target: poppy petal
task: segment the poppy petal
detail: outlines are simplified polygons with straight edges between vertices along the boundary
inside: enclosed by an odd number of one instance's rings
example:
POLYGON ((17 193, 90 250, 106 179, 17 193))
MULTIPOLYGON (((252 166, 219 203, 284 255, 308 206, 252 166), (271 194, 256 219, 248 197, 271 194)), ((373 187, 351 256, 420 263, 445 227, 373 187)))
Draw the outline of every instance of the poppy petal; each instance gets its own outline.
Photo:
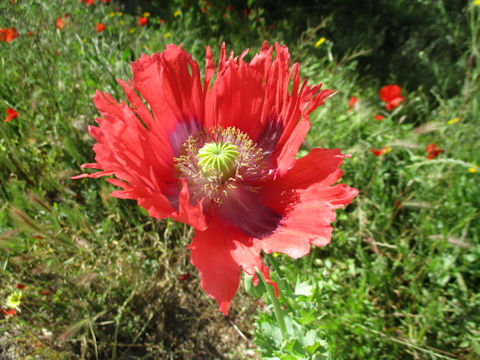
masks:
POLYGON ((261 195, 267 205, 283 216, 277 228, 271 235, 261 240, 262 249, 267 253, 280 252, 296 258, 306 255, 310 250, 310 244, 321 246, 327 245, 330 241, 332 228, 330 223, 336 219, 334 209, 344 206, 352 201, 359 191, 342 184, 332 185, 342 176, 342 171, 338 169, 346 155, 341 154, 338 149, 329 150, 323 149, 315 149, 308 155, 298 160, 290 171, 284 176, 278 179, 262 190, 261 195))
POLYGON ((194 239, 188 247, 191 251, 191 262, 198 268, 201 278, 201 285, 203 290, 217 301, 220 311, 227 315, 230 302, 238 288, 241 268, 247 273, 254 276, 254 284, 257 284, 256 269, 260 271, 265 280, 273 286, 278 296, 278 287, 269 277, 268 269, 262 261, 260 253, 261 249, 259 240, 250 238, 234 227, 214 220, 205 231, 195 231, 194 239))
POLYGON ((405 99, 402 97, 397 97, 390 100, 390 101, 385 104, 386 110, 389 111, 393 110, 394 109, 400 105, 400 103, 405 99))
POLYGON ((217 301, 220 311, 227 315, 230 302, 238 288, 240 275, 240 266, 233 258, 231 252, 233 248, 233 243, 232 239, 246 237, 241 232, 232 228, 224 226, 217 222, 210 223, 208 228, 204 231, 195 231, 195 235, 192 242, 188 247, 191 251, 191 263, 198 268, 201 278, 201 285, 203 290, 217 301))
POLYGON ((207 93, 206 98, 206 128, 217 127, 227 128, 233 126, 248 134, 253 140, 260 130, 261 128, 261 120, 262 104, 264 93, 261 81, 258 81, 257 74, 249 69, 249 65, 243 59, 233 58, 233 54, 227 58, 225 44, 222 44, 221 53, 218 68, 217 76, 211 88, 207 93))
MULTIPOLYGON (((162 130, 168 134, 178 129, 178 123, 196 121, 203 125, 204 107, 204 97, 198 65, 184 49, 171 44, 163 52, 149 56, 143 54, 140 59, 132 63, 133 79, 132 83, 135 89, 148 104, 155 119, 161 123, 162 130)), ((172 148, 179 145, 172 144, 172 148)))
POLYGON ((342 176, 343 171, 338 168, 343 164, 343 159, 351 156, 342 154, 339 149, 322 149, 318 148, 312 150, 308 155, 296 160, 295 164, 292 169, 283 176, 278 178, 273 182, 269 182, 268 189, 276 189, 276 191, 281 191, 289 187, 296 189, 302 188, 304 189, 315 183, 325 183, 325 185, 330 185, 336 182, 342 176))

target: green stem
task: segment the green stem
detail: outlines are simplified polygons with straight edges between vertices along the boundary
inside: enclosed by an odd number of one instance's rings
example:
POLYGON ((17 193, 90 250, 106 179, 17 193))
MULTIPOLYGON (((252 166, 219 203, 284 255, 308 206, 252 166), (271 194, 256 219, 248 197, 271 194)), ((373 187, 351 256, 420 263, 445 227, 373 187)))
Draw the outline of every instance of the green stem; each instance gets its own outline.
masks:
POLYGON ((266 257, 271 265, 278 276, 277 284, 279 285, 279 290, 281 290, 280 293, 283 298, 285 298, 285 295, 289 296, 293 295, 293 292, 287 281, 288 279, 285 273, 281 270, 280 266, 275 258, 273 254, 266 254, 266 257))
POLYGON ((275 295, 275 292, 273 286, 272 286, 265 281, 261 273, 257 269, 257 275, 259 279, 260 279, 267 290, 269 296, 272 303, 274 307, 274 311, 276 319, 281 331, 284 338, 286 337, 286 327, 284 318, 284 314, 282 310, 279 302, 275 295))

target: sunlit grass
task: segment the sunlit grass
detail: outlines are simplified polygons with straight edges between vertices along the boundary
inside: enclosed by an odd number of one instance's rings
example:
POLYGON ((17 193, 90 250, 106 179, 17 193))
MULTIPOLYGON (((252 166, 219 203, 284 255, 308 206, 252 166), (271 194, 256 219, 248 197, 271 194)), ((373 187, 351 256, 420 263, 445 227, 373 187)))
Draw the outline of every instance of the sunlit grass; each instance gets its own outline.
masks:
POLYGON ((479 55, 478 9, 470 5, 463 11, 470 18, 469 43, 457 66, 465 70, 465 78, 457 80, 462 91, 451 97, 437 89, 403 89, 406 101, 393 111, 387 111, 378 96, 380 80, 363 76, 356 67, 363 50, 354 48, 343 58, 335 57, 333 38, 318 43, 329 23, 313 25, 298 38, 287 32, 288 21, 270 26, 260 7, 252 7, 247 15, 240 9, 228 10, 215 2, 204 15, 201 2, 188 8, 173 1, 163 14, 150 14, 148 27, 137 24, 143 11, 133 14, 121 11, 117 2, 88 5, 75 1, 1 1, 0 6, 0 28, 14 27, 20 35, 9 43, 0 42, 0 120, 7 116, 6 108, 15 108, 19 117, 0 123, 0 308, 7 310, 7 297, 21 291, 20 310, 13 316, 0 314, 0 358, 6 353, 16 359, 31 358, 167 358, 254 358, 252 341, 268 356, 292 359, 303 345, 314 359, 329 353, 332 359, 438 359, 474 359, 480 356, 479 323, 479 268, 480 151, 478 143, 479 115, 478 103, 479 55), (141 55, 161 51, 168 42, 180 43, 201 62, 207 42, 217 57, 220 44, 225 38, 237 52, 250 45, 253 54, 265 38, 271 41, 288 39, 293 59, 301 61, 302 76, 340 92, 312 115, 312 127, 300 155, 315 147, 339 148, 353 157, 345 160, 343 181, 361 190, 353 204, 337 213, 331 244, 295 261, 281 255, 269 260, 277 279, 284 280, 281 300, 292 327, 297 327, 304 343, 286 342, 277 336, 276 323, 268 301, 254 299, 242 291, 234 297, 231 318, 223 318, 213 301, 201 291, 197 272, 190 263, 186 246, 191 241, 192 229, 169 220, 155 221, 133 202, 108 197, 114 187, 103 181, 70 180, 93 155, 87 128, 98 115, 90 99, 97 89, 122 97, 116 78, 130 78, 129 62, 141 55), (445 152, 431 160, 427 159, 426 145, 435 143, 445 152), (392 150, 377 158, 368 150, 385 146, 392 150), (350 112, 348 101, 352 95, 360 98, 350 112), (96 23, 103 22, 107 29, 97 34, 96 23), (64 16, 64 26, 58 30, 55 20, 64 16), (382 121, 374 120, 376 113, 386 116, 382 121))

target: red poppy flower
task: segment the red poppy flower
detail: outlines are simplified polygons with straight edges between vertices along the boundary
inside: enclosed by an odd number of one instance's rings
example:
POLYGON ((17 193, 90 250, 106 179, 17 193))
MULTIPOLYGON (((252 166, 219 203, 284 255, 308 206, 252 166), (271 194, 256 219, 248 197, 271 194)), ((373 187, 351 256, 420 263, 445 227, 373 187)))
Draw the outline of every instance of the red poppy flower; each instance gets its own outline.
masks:
POLYGON ((381 88, 379 92, 379 95, 382 101, 386 102, 385 106, 388 111, 390 111, 396 108, 404 99, 401 95, 401 90, 400 86, 396 85, 386 85, 381 88))
POLYGON ((351 97, 350 97, 348 105, 349 107, 349 111, 353 111, 352 110, 354 106, 358 101, 359 100, 358 97, 353 96, 351 97))
POLYGON ((14 39, 19 36, 19 35, 16 29, 14 28, 1 28, 0 31, 0 42, 6 41, 5 42, 9 43, 14 39))
POLYGON ((148 18, 146 17, 140 17, 138 20, 138 25, 142 26, 146 26, 148 23, 148 18))
POLYGON ((280 252, 297 259, 309 253, 310 245, 323 246, 329 243, 336 209, 349 204, 359 191, 343 184, 335 184, 344 173, 339 168, 346 156, 337 149, 314 149, 306 156, 297 160, 296 155, 310 126, 309 114, 333 94, 332 90, 321 90, 321 85, 312 86, 300 81, 298 63, 290 67, 288 47, 276 44, 276 56, 272 61, 273 47, 264 42, 260 52, 249 62, 244 61, 247 50, 238 57, 228 56, 223 44, 216 73, 211 51, 207 46, 205 78, 202 85, 199 66, 185 50, 174 45, 168 45, 165 51, 151 56, 144 55, 132 64, 133 78, 129 83, 119 80, 131 105, 116 102, 111 95, 97 91, 94 102, 103 118, 96 118, 97 126, 90 126, 89 131, 97 142, 94 146, 97 161, 81 167, 100 169, 98 173, 78 175, 72 178, 115 176, 106 180, 121 189, 110 194, 117 198, 134 199, 156 219, 170 217, 195 227, 195 237, 188 247, 191 251, 191 261, 200 271, 202 288, 218 302, 220 310, 227 315, 230 302, 238 287, 241 269, 253 276, 257 284, 256 269, 260 270, 267 281, 273 285, 261 257, 261 250, 267 253, 280 252))
POLYGON ((102 0, 103 3, 109 3, 112 1, 110 0, 102 0))
POLYGON ((8 122, 12 120, 13 119, 17 118, 19 114, 13 109, 11 108, 6 108, 7 116, 4 120, 6 122, 8 122))
POLYGON ((380 121, 381 121, 386 117, 380 114, 378 114, 374 116, 374 119, 380 121))
POLYGON ((426 152, 428 153, 427 158, 428 159, 433 159, 435 158, 442 153, 444 153, 444 150, 440 149, 437 144, 433 143, 432 144, 428 144, 426 148, 426 152))
POLYGON ((374 155, 378 157, 383 155, 388 152, 389 152, 390 149, 385 146, 380 149, 369 148, 369 149, 372 153, 374 155))
POLYGON ((93 5, 95 2, 95 0, 79 0, 82 2, 86 3, 87 6, 93 5))
POLYGON ((39 293, 41 295, 46 296, 50 295, 50 291, 46 290, 40 290, 39 293))
POLYGON ((18 284, 15 284, 15 287, 20 290, 22 290, 26 288, 26 285, 20 283, 16 283, 18 284))
POLYGON ((105 25, 101 22, 96 25, 96 29, 97 33, 99 33, 105 31, 107 29, 105 25))

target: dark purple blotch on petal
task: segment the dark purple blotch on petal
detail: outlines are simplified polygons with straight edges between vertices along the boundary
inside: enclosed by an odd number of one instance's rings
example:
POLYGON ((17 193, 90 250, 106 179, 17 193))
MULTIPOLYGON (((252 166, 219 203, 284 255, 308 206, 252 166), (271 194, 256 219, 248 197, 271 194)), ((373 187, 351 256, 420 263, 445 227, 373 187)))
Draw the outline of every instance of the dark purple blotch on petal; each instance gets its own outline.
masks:
POLYGON ((272 155, 283 132, 283 125, 279 121, 275 120, 268 120, 265 127, 259 136, 257 140, 257 147, 261 148, 265 161, 272 155))
POLYGON ((240 185, 234 189, 228 191, 228 196, 225 197, 219 210, 220 216, 229 223, 238 227, 245 235, 259 239, 269 236, 277 228, 282 216, 266 206, 262 203, 257 193, 245 185, 240 185))
POLYGON ((179 121, 173 131, 169 133, 169 138, 173 151, 175 157, 178 156, 180 149, 188 138, 192 135, 202 130, 202 126, 198 120, 194 119, 189 119, 191 120, 179 121))

